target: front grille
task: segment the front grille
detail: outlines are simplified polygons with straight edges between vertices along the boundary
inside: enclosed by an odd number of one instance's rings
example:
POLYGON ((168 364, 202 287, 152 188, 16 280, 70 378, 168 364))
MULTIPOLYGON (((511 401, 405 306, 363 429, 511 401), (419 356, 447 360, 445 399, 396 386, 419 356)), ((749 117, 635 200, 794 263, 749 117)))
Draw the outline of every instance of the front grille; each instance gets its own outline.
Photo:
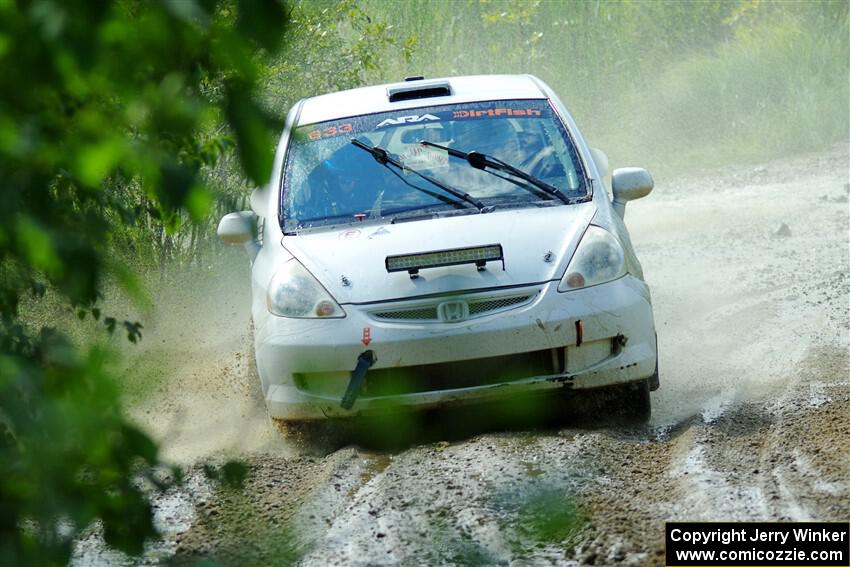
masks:
POLYGON ((433 321, 438 320, 437 309, 435 306, 421 308, 395 311, 390 311, 374 313, 373 316, 378 319, 397 320, 416 320, 433 321))
MULTIPOLYGON (((489 297, 480 297, 468 299, 460 298, 456 299, 467 301, 469 316, 466 320, 519 307, 528 303, 536 296, 536 292, 513 296, 489 297)), ((370 315, 377 320, 394 321, 439 322, 438 306, 441 302, 450 300, 447 298, 443 298, 431 304, 419 305, 403 308, 373 312, 370 315)))
POLYGON ((470 316, 486 313, 520 305, 525 303, 533 297, 533 295, 522 295, 524 296, 507 297, 490 300, 486 300, 473 302, 469 302, 469 310, 470 316))

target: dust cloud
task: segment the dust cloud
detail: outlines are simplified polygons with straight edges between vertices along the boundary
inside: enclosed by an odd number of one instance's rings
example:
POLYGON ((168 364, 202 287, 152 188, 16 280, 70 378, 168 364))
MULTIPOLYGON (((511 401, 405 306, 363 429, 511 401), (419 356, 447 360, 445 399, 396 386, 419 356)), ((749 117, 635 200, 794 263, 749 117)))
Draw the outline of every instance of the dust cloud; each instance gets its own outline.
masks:
POLYGON ((130 415, 160 443, 165 460, 180 464, 187 464, 205 459, 232 458, 264 450, 284 455, 293 451, 271 424, 266 412, 255 367, 250 317, 250 285, 249 260, 242 250, 217 247, 216 256, 203 265, 179 270, 170 267, 162 280, 149 284, 154 309, 144 317, 144 337, 139 346, 128 348, 128 397, 130 415))
POLYGON ((729 167, 707 176, 661 181, 653 197, 630 204, 625 218, 654 295, 662 387, 653 397, 653 423, 662 428, 696 413, 709 422, 737 404, 780 397, 795 379, 788 374, 813 352, 830 345, 848 351, 848 250, 847 186, 840 181, 848 169, 847 148, 842 144, 825 153, 773 161, 763 166, 729 167))

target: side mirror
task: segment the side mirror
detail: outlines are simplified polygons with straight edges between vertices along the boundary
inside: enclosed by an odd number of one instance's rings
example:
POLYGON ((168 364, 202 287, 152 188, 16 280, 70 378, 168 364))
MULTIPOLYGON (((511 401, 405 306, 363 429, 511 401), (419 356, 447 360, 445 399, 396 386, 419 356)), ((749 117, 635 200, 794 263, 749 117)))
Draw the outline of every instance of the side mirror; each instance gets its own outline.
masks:
POLYGON ((220 238, 224 243, 234 245, 243 245, 251 260, 253 262, 259 252, 261 247, 254 237, 255 227, 257 220, 257 215, 252 211, 241 211, 227 214, 221 220, 218 226, 217 233, 220 238))
POLYGON ((615 169, 612 175, 612 191, 614 196, 613 203, 614 210, 623 218, 625 213, 625 205, 629 201, 641 198, 650 193, 654 186, 654 181, 648 172, 644 168, 630 167, 615 169))
POLYGON ((595 164, 600 176, 604 178, 607 174, 609 170, 609 162, 606 154, 602 150, 595 148, 590 149, 591 156, 595 164))
POLYGON ((247 244, 254 239, 254 225, 257 221, 257 215, 252 211, 240 211, 237 213, 228 213, 222 217, 218 224, 218 237, 226 244, 247 244))

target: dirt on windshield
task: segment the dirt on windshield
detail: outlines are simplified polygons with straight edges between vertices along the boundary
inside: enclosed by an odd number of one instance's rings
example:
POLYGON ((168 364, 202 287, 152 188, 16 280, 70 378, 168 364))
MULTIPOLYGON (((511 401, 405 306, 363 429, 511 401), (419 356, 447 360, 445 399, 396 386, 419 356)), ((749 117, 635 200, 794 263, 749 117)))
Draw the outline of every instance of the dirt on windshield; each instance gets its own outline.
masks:
POLYGON ((161 361, 162 380, 132 412, 163 444, 165 458, 188 467, 186 484, 156 499, 156 519, 165 537, 134 561, 106 549, 96 533, 78 543, 74 564, 190 563, 203 557, 225 564, 381 565, 398 564, 663 564, 665 521, 847 520, 850 516, 850 413, 848 221, 848 157, 846 144, 828 152, 751 166, 736 166, 673 179, 658 179, 650 197, 627 206, 626 221, 652 291, 659 343, 661 389, 652 394, 653 416, 646 427, 600 426, 593 423, 491 423, 464 409, 429 417, 426 426, 385 447, 369 438, 296 440, 279 433, 268 423, 251 362, 247 260, 234 256, 242 271, 213 277, 183 305, 180 290, 173 290, 173 306, 148 327, 144 359, 161 361), (243 489, 228 488, 209 482, 200 465, 235 458, 245 461, 248 471, 243 489))

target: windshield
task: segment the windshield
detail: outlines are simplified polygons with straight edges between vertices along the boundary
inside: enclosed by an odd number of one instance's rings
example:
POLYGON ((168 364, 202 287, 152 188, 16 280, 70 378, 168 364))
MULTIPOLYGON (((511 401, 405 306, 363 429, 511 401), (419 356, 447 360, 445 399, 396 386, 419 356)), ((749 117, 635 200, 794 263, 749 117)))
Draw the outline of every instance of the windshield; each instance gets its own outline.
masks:
POLYGON ((421 144, 425 141, 463 152, 476 152, 494 157, 556 188, 573 202, 587 196, 587 190, 575 149, 563 126, 546 100, 515 100, 445 105, 374 114, 302 126, 294 130, 288 151, 282 190, 281 208, 284 232, 315 227, 344 224, 370 219, 395 218, 453 211, 480 212, 458 196, 464 194, 491 209, 502 206, 564 205, 562 201, 538 190, 526 180, 472 167, 469 162, 440 148, 421 144), (385 150, 391 164, 353 144, 352 139, 358 144, 385 150))

